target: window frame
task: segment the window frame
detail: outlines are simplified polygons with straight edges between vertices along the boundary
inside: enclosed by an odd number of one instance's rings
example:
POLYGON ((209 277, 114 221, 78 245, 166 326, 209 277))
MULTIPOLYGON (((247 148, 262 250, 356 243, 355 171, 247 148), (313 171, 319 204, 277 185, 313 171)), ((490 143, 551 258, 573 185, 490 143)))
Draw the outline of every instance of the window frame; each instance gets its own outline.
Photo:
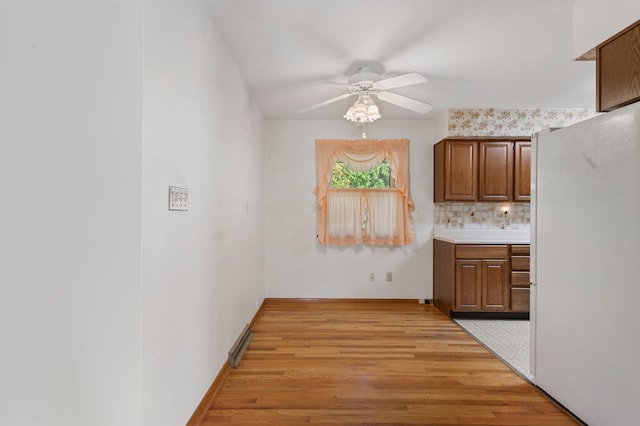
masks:
POLYGON ((318 238, 322 244, 341 245, 365 244, 372 245, 409 245, 416 239, 410 212, 415 208, 409 190, 409 139, 383 140, 318 140, 316 143, 317 186, 315 190, 318 206, 318 238), (390 177, 396 185, 392 188, 331 188, 332 170, 337 160, 342 160, 350 168, 357 171, 363 171, 372 166, 376 167, 386 160, 390 168, 390 177), (362 217, 362 206, 359 210, 356 198, 349 201, 351 212, 345 214, 343 210, 341 220, 347 220, 346 232, 336 221, 335 203, 329 207, 334 191, 351 191, 354 197, 359 197, 367 210, 367 217, 362 217), (366 225, 361 235, 356 230, 358 221, 366 225), (376 210, 375 223, 371 222, 375 217, 368 210, 372 204, 376 210), (378 235, 372 235, 368 228, 379 230, 378 235), (343 216, 355 214, 360 211, 361 217, 343 216), (375 196, 369 191, 379 191, 375 196), (385 217, 385 211, 389 212, 389 217, 385 217), (389 197, 388 201, 383 201, 385 197, 389 197))

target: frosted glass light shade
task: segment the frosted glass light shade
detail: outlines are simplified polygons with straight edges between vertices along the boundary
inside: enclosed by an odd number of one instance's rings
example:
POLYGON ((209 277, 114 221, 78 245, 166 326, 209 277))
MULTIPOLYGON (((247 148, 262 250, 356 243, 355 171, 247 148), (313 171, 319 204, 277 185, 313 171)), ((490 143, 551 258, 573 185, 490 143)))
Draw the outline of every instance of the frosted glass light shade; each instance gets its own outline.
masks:
POLYGON ((381 118, 378 108, 370 96, 360 96, 356 101, 349 109, 344 116, 345 119, 358 123, 369 123, 381 118))

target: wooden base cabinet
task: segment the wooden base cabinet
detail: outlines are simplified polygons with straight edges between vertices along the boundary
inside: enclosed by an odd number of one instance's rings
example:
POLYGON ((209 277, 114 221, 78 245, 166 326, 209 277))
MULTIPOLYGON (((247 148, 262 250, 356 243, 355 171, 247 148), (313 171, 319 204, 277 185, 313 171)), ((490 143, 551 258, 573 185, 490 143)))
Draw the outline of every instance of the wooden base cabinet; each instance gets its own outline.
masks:
POLYGON ((525 313, 529 312, 528 251, 524 252, 524 246, 516 246, 517 255, 511 256, 511 245, 488 245, 454 244, 439 240, 434 240, 434 305, 447 315, 453 316, 457 313, 469 312, 488 313, 509 313, 514 312, 525 313), (516 258, 516 267, 521 269, 513 272, 511 261, 516 258), (514 283, 514 273, 516 278, 514 283))
POLYGON ((476 260, 456 259, 455 284, 455 309, 476 310, 481 309, 482 291, 482 261, 476 260))
POLYGON ((456 297, 455 310, 486 311, 508 311, 510 305, 509 282, 509 269, 507 260, 485 260, 457 259, 456 264, 456 280, 455 291, 456 297))
POLYGON ((482 285, 482 305, 481 307, 483 311, 510 311, 510 305, 509 264, 507 259, 502 260, 483 260, 482 263, 483 280, 482 285))

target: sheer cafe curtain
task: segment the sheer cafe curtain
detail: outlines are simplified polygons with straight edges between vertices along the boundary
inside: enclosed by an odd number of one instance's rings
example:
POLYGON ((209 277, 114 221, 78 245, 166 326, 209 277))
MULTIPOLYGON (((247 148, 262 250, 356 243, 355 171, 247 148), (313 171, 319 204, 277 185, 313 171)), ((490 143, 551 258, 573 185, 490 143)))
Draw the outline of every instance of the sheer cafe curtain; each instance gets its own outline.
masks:
POLYGON ((409 245, 415 240, 415 233, 410 212, 415 208, 409 192, 409 140, 366 140, 316 140, 316 156, 317 186, 315 192, 317 197, 318 237, 322 244, 343 245, 367 244, 372 245, 409 245), (332 169, 336 161, 342 161, 348 168, 358 171, 371 170, 381 164, 386 159, 389 164, 392 178, 395 182, 395 188, 382 189, 340 188, 331 188, 332 169))

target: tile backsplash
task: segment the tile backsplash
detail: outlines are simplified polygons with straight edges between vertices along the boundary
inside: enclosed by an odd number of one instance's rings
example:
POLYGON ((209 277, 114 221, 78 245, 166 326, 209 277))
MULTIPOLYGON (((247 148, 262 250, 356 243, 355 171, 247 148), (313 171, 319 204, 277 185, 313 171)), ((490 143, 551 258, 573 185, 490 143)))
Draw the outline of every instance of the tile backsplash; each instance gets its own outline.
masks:
POLYGON ((434 204, 434 228, 471 229, 502 229, 517 230, 528 229, 530 225, 530 204, 525 202, 502 203, 496 202, 485 203, 453 202, 439 203, 434 204))

